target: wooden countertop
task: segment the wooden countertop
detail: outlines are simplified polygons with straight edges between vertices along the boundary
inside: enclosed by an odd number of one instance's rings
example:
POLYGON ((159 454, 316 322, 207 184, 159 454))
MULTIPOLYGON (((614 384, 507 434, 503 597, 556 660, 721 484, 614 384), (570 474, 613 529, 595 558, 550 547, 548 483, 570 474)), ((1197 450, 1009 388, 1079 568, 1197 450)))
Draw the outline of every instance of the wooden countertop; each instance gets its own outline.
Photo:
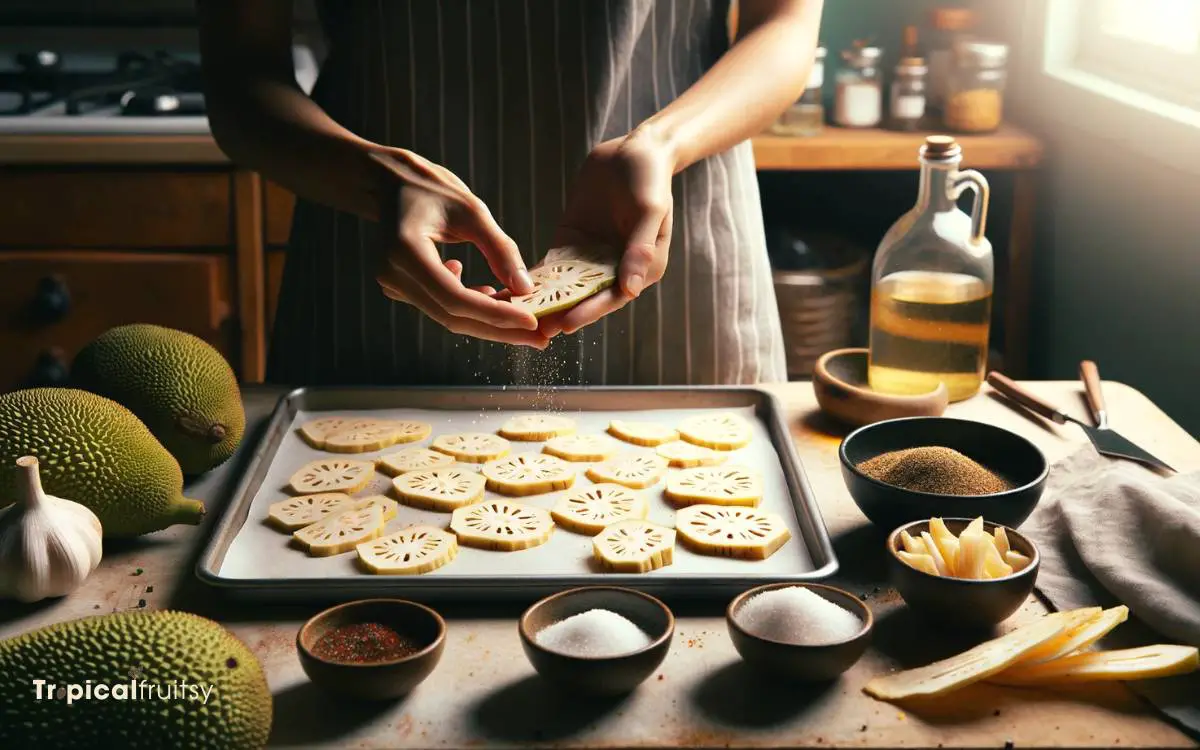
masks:
MULTIPOLYGON (((305 679, 293 645, 299 624, 320 607, 240 604, 224 600, 194 577, 193 565, 252 445, 247 445, 231 463, 188 488, 188 495, 205 500, 211 510, 203 527, 175 527, 135 542, 106 547, 104 562, 83 588, 62 602, 30 606, 5 605, 0 618, 0 638, 55 622, 125 609, 184 609, 222 621, 260 657, 276 700, 272 744, 376 748, 534 746, 544 743, 573 747, 939 747, 1063 746, 1084 747, 1195 747, 1189 739, 1155 715, 1121 684, 1096 685, 1055 693, 985 686, 968 689, 943 702, 934 714, 911 713, 866 697, 860 690, 871 677, 904 664, 924 663, 966 645, 949 634, 934 635, 883 585, 882 532, 867 525, 845 491, 836 454, 839 438, 819 415, 809 383, 772 386, 785 403, 794 439, 842 564, 832 583, 867 595, 877 621, 873 649, 836 684, 810 687, 774 687, 743 667, 730 642, 722 615, 723 603, 676 605, 677 633, 661 672, 624 701, 598 703, 562 696, 544 686, 523 655, 514 624, 522 606, 438 605, 450 624, 445 655, 435 673, 405 701, 381 705, 332 704, 305 679)), ((1105 383, 1108 404, 1126 436, 1182 471, 1200 468, 1200 445, 1144 396, 1123 384, 1105 383)), ((985 394, 951 407, 950 415, 995 423, 1031 438, 1053 461, 1086 444, 1080 430, 1037 423, 985 394)), ((1032 391, 1084 417, 1081 387, 1077 382, 1028 383, 1032 391)), ((257 387, 245 391, 249 423, 260 426, 282 391, 257 387)), ((1032 598, 1018 618, 1044 611, 1032 598)))

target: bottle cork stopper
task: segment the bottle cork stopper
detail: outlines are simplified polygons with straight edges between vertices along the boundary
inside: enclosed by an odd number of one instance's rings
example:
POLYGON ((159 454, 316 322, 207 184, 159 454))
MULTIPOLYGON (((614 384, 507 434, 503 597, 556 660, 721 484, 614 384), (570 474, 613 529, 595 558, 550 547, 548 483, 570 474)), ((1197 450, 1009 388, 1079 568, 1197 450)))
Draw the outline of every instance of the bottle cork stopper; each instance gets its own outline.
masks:
POLYGON ((926 138, 925 143, 921 150, 923 156, 931 158, 944 158, 956 155, 962 151, 953 136, 943 135, 931 135, 926 138))

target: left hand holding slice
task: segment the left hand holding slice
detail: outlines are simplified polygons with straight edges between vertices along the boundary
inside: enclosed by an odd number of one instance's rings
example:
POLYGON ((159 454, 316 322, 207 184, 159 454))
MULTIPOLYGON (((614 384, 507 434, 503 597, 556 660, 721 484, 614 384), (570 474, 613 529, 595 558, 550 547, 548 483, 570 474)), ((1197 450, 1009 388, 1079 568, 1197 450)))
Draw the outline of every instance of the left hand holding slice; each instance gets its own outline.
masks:
POLYGON ((571 308, 588 298, 614 285, 617 277, 615 265, 601 264, 580 260, 557 260, 532 269, 530 273, 534 283, 534 291, 524 295, 516 295, 511 298, 512 303, 539 318, 571 308))

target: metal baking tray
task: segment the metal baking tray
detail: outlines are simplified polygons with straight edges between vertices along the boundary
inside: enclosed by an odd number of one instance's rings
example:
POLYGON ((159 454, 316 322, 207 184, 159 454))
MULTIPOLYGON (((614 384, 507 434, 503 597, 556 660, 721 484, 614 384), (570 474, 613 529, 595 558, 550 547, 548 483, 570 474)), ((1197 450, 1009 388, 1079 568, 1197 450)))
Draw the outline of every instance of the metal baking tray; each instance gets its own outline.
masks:
MULTIPOLYGON (((295 390, 281 399, 196 569, 201 580, 235 594, 264 598, 301 600, 403 595, 437 598, 523 598, 576 586, 599 583, 628 586, 663 595, 697 597, 726 595, 760 583, 817 580, 836 572, 837 563, 828 533, 794 447, 778 400, 765 390, 739 387, 590 387, 508 388, 314 388, 295 390), (751 421, 754 433, 752 444, 731 454, 729 461, 760 471, 765 487, 760 508, 782 514, 793 537, 766 561, 746 561, 695 554, 677 542, 673 564, 644 575, 598 573, 590 565, 592 538, 560 529, 542 546, 517 552, 500 552, 461 547, 453 563, 420 576, 379 576, 360 571, 354 552, 314 559, 289 546, 289 537, 264 524, 268 505, 288 496, 284 488, 291 474, 307 462, 331 455, 311 448, 295 432, 304 421, 333 414, 416 419, 433 424, 433 435, 462 431, 491 432, 516 413, 559 411, 575 419, 580 433, 602 433, 611 419, 622 418, 677 424, 682 418, 707 411, 734 411, 751 421)), ((450 514, 422 511, 402 505, 388 532, 415 522, 447 526, 450 514)), ((662 498, 662 483, 650 489, 650 520, 673 526, 673 508, 662 498)), ((562 493, 556 492, 517 499, 550 508, 562 493)), ((380 473, 362 495, 388 492, 391 479, 380 473)), ((513 453, 541 450, 542 444, 513 442, 513 453)), ((581 463, 576 486, 589 483, 581 463)), ((349 456, 366 459, 393 449, 349 456)), ((626 452, 654 450, 621 444, 626 452)))

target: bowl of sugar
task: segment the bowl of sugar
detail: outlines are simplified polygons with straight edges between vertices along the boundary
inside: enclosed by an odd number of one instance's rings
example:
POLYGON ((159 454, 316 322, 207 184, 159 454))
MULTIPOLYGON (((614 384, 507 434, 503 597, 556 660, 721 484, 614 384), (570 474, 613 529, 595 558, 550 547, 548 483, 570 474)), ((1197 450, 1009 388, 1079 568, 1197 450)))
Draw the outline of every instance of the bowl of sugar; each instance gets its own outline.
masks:
POLYGON ((612 586, 588 586, 564 591, 547 597, 532 605, 520 618, 518 628, 524 651, 535 669, 543 678, 572 690, 601 695, 616 695, 630 692, 651 675, 666 657, 674 632, 674 617, 669 608, 655 597, 632 589, 612 586))
POLYGON ((805 583, 777 583, 753 588, 736 597, 727 608, 726 619, 734 646, 747 664, 777 677, 802 681, 833 681, 858 661, 870 644, 874 618, 869 607, 851 593, 831 586, 805 583))

